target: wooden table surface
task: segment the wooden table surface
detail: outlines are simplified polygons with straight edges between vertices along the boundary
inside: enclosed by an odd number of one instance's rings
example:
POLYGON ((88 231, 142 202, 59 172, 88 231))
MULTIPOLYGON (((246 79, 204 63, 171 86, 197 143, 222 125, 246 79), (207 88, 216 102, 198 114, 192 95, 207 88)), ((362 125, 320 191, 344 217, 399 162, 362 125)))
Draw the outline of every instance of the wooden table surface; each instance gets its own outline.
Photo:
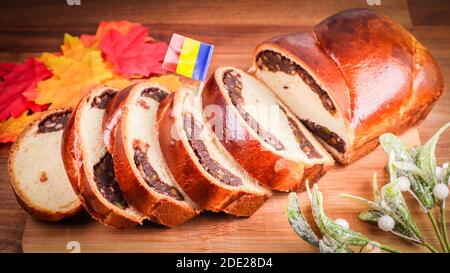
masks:
MULTIPOLYGON (((419 127, 420 139, 428 139, 438 127, 450 120, 450 95, 448 88, 450 81, 450 1, 388 0, 380 0, 381 5, 369 6, 365 0, 334 0, 258 1, 188 1, 111 1, 80 0, 80 5, 69 6, 64 0, 46 1, 13 1, 1 0, 0 5, 0 61, 17 62, 24 60, 30 54, 37 55, 44 51, 57 51, 65 32, 75 35, 83 33, 94 33, 100 20, 116 20, 125 19, 142 23, 150 28, 150 35, 157 39, 168 40, 173 32, 177 32, 216 45, 212 68, 222 65, 233 65, 245 68, 249 66, 252 52, 256 44, 275 35, 307 29, 329 15, 348 8, 359 7, 369 8, 382 12, 401 24, 413 33, 433 54, 441 68, 445 81, 445 91, 429 116, 419 127)), ((26 217, 26 213, 21 209, 14 197, 7 175, 6 163, 9 145, 0 145, 0 252, 20 252, 22 234, 26 217)), ((439 144, 437 155, 440 162, 450 161, 450 133, 446 133, 439 144)))

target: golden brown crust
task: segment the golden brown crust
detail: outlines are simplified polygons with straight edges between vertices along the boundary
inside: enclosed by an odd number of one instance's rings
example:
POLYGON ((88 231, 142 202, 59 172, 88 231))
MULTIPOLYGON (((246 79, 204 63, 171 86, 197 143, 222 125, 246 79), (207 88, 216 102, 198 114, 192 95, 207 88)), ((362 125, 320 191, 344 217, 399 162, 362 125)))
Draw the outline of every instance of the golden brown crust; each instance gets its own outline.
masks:
MULTIPOLYGON (((313 174, 319 175, 321 172, 311 172, 307 169, 314 168, 314 166, 308 166, 301 162, 297 161, 293 161, 262 147, 260 140, 250 137, 243 139, 235 140, 224 137, 220 138, 222 144, 238 163, 251 175, 262 184, 272 189, 282 191, 297 191, 303 188, 305 182, 308 177, 303 175, 305 172, 309 172, 309 180, 318 180, 321 175, 315 178, 313 174)), ((217 73, 216 73, 208 79, 202 94, 203 108, 207 107, 211 105, 219 106, 225 116, 223 119, 223 132, 214 131, 225 137, 229 131, 235 128, 241 128, 244 130, 243 135, 250 136, 251 134, 245 121, 237 117, 238 113, 235 111, 229 111, 234 108, 231 103, 222 92, 217 82, 217 73)))
POLYGON ((76 107, 72 112, 72 113, 64 129, 61 144, 61 153, 66 172, 73 189, 78 196, 80 191, 79 189, 78 180, 79 174, 79 170, 81 166, 81 162, 79 159, 78 150, 76 149, 77 145, 77 141, 75 131, 74 122, 76 114, 76 107))
MULTIPOLYGON (((114 168, 119 185, 125 197, 132 206, 155 222, 168 226, 175 226, 185 222, 197 215, 200 211, 191 206, 186 202, 178 201, 157 193, 152 190, 142 181, 138 177, 131 165, 134 161, 130 151, 126 147, 127 140, 124 134, 127 127, 124 122, 124 119, 121 119, 117 128, 113 151, 114 168)), ((124 118, 128 113, 129 101, 127 100, 124 105, 123 114, 124 118)), ((136 86, 137 93, 141 91, 141 86, 136 86)))
POLYGON ((70 180, 73 187, 86 210, 94 219, 105 225, 117 228, 131 228, 143 222, 143 217, 117 209, 111 204, 103 200, 104 199, 94 188, 93 182, 89 179, 83 164, 82 151, 83 147, 79 140, 78 130, 80 122, 80 116, 78 111, 83 104, 87 103, 89 97, 100 89, 104 89, 106 86, 96 86, 89 91, 82 99, 76 110, 72 115, 68 123, 63 134, 63 142, 65 147, 62 151, 63 161, 70 180))
POLYGON ((31 202, 22 194, 20 189, 17 185, 17 179, 14 174, 13 170, 12 161, 17 151, 21 141, 24 138, 28 131, 35 127, 39 122, 47 116, 53 113, 57 112, 71 110, 69 109, 60 108, 58 109, 50 110, 42 113, 32 122, 23 130, 11 147, 8 160, 8 171, 12 189, 13 187, 14 194, 18 202, 24 210, 28 212, 32 216, 37 219, 44 221, 59 221, 66 218, 76 215, 81 211, 82 207, 81 202, 77 202, 79 203, 71 209, 63 213, 62 212, 52 211, 45 209, 46 208, 37 207, 31 202))
POLYGON ((135 85, 136 84, 131 84, 117 93, 107 107, 106 107, 102 125, 103 137, 104 142, 107 149, 110 153, 113 153, 113 149, 116 129, 120 121, 122 113, 122 109, 127 97, 135 85))
POLYGON ((349 111, 348 122, 350 126, 351 144, 344 154, 332 152, 340 163, 347 164, 356 160, 377 147, 377 140, 380 135, 387 132, 400 134, 410 127, 416 125, 425 118, 443 91, 443 81, 439 69, 429 51, 405 29, 385 16, 370 10, 362 9, 350 9, 327 18, 314 27, 314 31, 280 36, 261 44, 256 50, 255 55, 262 49, 271 47, 286 53, 315 76, 325 87, 341 111, 349 111), (333 71, 326 76, 322 71, 333 71))
POLYGON ((186 193, 199 207, 213 211, 224 211, 230 214, 241 216, 250 216, 271 196, 271 192, 267 191, 263 193, 259 193, 247 192, 238 188, 232 189, 220 186, 209 180, 214 178, 208 176, 195 158, 188 151, 188 144, 181 138, 174 139, 172 134, 174 130, 178 129, 175 125, 175 119, 171 113, 175 103, 180 103, 175 93, 168 96, 159 107, 158 112, 158 128, 160 143, 163 153, 169 168, 179 184, 186 193))

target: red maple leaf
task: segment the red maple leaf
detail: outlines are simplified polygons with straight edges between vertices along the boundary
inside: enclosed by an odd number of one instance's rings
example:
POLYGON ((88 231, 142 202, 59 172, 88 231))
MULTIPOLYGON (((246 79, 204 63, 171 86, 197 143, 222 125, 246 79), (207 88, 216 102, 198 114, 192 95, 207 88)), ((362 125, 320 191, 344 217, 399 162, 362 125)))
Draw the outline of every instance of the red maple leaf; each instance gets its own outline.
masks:
POLYGON ((106 60, 113 64, 114 70, 118 73, 128 78, 137 75, 147 77, 151 75, 161 75, 167 73, 162 67, 163 60, 168 47, 167 42, 147 42, 148 29, 141 26, 133 26, 126 35, 122 35, 119 31, 112 29, 104 36, 100 42, 100 48, 103 53, 106 60))
POLYGON ((51 76, 52 74, 43 63, 30 56, 23 64, 0 63, 0 78, 4 79, 0 84, 0 122, 6 119, 10 116, 16 118, 20 116, 26 111, 30 109, 34 112, 39 112, 46 109, 48 105, 39 105, 27 99, 23 94, 24 92, 36 89, 38 82, 51 76))
POLYGON ((131 29, 136 26, 142 26, 141 24, 123 20, 119 21, 101 21, 98 27, 95 35, 82 34, 80 37, 81 42, 87 47, 90 47, 96 44, 96 42, 100 41, 111 29, 114 29, 121 33, 122 35, 126 35, 129 31, 131 29))

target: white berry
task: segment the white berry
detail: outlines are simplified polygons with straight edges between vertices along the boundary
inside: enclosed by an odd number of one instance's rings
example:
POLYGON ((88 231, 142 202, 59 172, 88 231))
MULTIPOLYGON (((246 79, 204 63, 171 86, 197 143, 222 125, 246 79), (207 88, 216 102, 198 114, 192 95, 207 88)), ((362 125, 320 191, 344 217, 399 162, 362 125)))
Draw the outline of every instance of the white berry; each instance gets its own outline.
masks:
POLYGON ((345 219, 339 218, 340 219, 336 219, 335 222, 337 224, 342 227, 346 229, 349 229, 349 224, 345 219))
POLYGON ((378 223, 378 227, 383 231, 389 232, 393 230, 395 226, 395 222, 393 218, 391 216, 387 215, 383 215, 383 216, 379 218, 378 223))
POLYGON ((439 200, 443 200, 447 197, 449 193, 449 189, 448 186, 442 183, 439 183, 435 185, 433 189, 433 194, 435 198, 439 200))
POLYGON ((410 188, 411 184, 410 180, 406 177, 404 176, 400 176, 402 177, 398 177, 397 181, 399 190, 403 192, 408 191, 410 188))
POLYGON ((449 162, 445 162, 444 164, 443 162, 442 168, 447 169, 449 166, 449 162))

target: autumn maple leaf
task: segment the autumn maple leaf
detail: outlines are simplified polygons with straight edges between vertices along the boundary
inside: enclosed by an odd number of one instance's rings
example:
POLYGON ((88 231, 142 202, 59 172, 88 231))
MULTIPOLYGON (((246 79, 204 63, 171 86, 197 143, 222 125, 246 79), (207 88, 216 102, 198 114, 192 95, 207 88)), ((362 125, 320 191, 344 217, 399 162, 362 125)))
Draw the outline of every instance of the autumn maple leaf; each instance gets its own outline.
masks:
POLYGON ((80 39, 84 46, 88 47, 95 46, 109 31, 113 29, 117 31, 122 35, 126 35, 130 29, 136 26, 142 26, 141 24, 123 20, 120 21, 101 21, 95 35, 91 35, 83 34, 81 35, 80 39))
POLYGON ((78 38, 66 34, 64 40, 64 45, 61 47, 62 51, 62 55, 57 55, 48 53, 44 53, 41 58, 45 64, 53 73, 52 77, 39 83, 37 88, 38 92, 28 92, 24 95, 30 99, 35 99, 35 103, 44 104, 51 103, 50 108, 75 106, 83 94, 84 90, 91 86, 113 78, 113 73, 108 69, 101 56, 101 52, 91 48, 84 47, 78 38))
POLYGON ((0 121, 6 120, 10 116, 16 118, 22 115, 26 111, 30 109, 35 112, 38 112, 46 109, 47 105, 38 105, 24 96, 24 92, 31 92, 36 89, 38 82, 39 82, 51 76, 52 74, 43 63, 31 56, 22 64, 18 64, 4 63, 0 64, 0 78, 4 79, 0 84, 0 121))
POLYGON ((21 133, 28 125, 30 123, 36 119, 41 113, 35 113, 31 115, 25 112, 20 116, 16 118, 11 117, 4 121, 0 122, 0 143, 4 143, 11 142, 15 141, 16 139, 21 133))
POLYGON ((148 80, 151 82, 152 82, 160 84, 164 87, 168 89, 169 91, 174 92, 178 90, 181 85, 181 82, 178 76, 171 74, 167 75, 165 75, 157 77, 153 77, 148 80))
POLYGON ((112 29, 101 39, 99 47, 104 54, 106 60, 113 64, 114 70, 115 72, 128 78, 135 76, 142 76, 147 77, 151 75, 161 75, 167 73, 162 67, 163 60, 168 47, 167 43, 163 42, 155 42, 149 43, 145 41, 148 34, 148 29, 141 26, 135 26, 130 29, 126 35, 122 35, 119 31, 112 29))

